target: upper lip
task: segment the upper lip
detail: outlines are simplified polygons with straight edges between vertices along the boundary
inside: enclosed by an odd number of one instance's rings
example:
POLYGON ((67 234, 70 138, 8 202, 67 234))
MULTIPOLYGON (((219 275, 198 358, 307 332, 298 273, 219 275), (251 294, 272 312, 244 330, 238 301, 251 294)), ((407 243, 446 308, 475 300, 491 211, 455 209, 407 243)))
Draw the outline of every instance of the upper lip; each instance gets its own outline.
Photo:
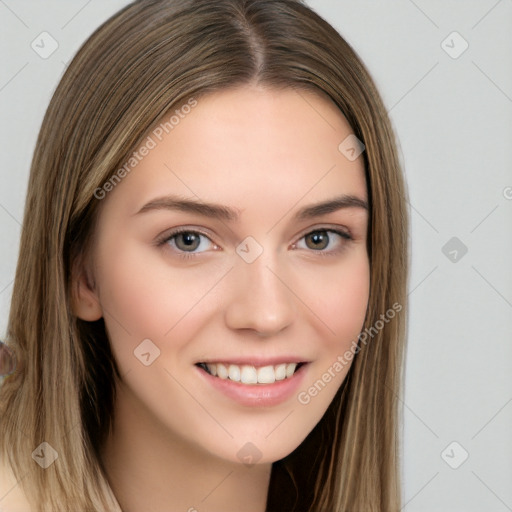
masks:
POLYGON ((253 356, 255 357, 242 357, 234 358, 230 357, 222 358, 223 357, 208 358, 197 362, 196 364, 202 363, 211 364, 215 364, 219 363, 226 364, 231 364, 239 366, 245 365, 258 367, 271 366, 288 363, 308 363, 306 359, 295 356, 277 356, 268 358, 253 356))

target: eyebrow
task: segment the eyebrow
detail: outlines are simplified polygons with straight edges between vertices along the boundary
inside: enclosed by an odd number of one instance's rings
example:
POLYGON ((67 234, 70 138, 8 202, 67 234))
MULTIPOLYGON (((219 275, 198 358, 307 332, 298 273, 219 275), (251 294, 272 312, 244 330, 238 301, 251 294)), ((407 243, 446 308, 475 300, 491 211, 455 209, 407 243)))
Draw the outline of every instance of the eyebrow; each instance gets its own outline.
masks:
POLYGON ((297 212, 294 217, 298 220, 306 220, 331 213, 335 212, 341 209, 352 208, 360 208, 369 211, 369 207, 367 201, 353 195, 343 195, 338 197, 305 207, 297 212))
MULTIPOLYGON (((240 209, 227 207, 222 205, 182 198, 175 196, 164 196, 152 200, 145 204, 136 214, 137 215, 145 212, 157 210, 171 210, 198 214, 202 216, 209 217, 232 222, 238 221, 241 213, 240 209)), ((348 208, 357 208, 369 211, 368 202, 354 195, 342 195, 337 197, 311 205, 305 207, 301 209, 294 215, 294 219, 299 220, 307 220, 348 208)))

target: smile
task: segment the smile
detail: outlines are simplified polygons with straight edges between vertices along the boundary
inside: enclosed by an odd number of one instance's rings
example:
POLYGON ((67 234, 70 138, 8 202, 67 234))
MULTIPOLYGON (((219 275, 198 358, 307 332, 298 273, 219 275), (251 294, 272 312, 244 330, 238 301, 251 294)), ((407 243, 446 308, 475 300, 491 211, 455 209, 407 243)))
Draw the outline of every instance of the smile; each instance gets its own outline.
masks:
POLYGON ((297 359, 293 362, 284 362, 294 360, 290 357, 277 360, 259 360, 253 357, 253 361, 248 360, 216 362, 206 362, 196 363, 195 367, 202 381, 209 387, 242 406, 249 407, 273 407, 287 402, 293 398, 309 373, 310 362, 301 362, 297 359))
POLYGON ((284 363, 259 367, 251 365, 240 365, 225 363, 198 363, 198 366, 212 376, 225 380, 229 380, 240 383, 249 385, 266 384, 272 384, 277 381, 281 381, 292 377, 297 370, 304 364, 302 363, 284 363))

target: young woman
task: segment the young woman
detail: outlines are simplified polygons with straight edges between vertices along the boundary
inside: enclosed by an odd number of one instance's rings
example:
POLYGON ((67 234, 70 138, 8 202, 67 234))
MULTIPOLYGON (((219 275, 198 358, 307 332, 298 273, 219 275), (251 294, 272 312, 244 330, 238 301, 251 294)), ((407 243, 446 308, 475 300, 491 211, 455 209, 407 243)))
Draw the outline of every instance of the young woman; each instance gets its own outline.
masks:
POLYGON ((400 510, 398 408, 403 363, 407 261, 407 220, 404 185, 389 119, 370 76, 352 49, 330 25, 297 0, 138 0, 105 22, 80 49, 54 94, 42 126, 33 161, 6 343, 16 354, 17 368, 0 388, 1 441, 0 507, 8 511, 96 511, 323 512, 400 510))

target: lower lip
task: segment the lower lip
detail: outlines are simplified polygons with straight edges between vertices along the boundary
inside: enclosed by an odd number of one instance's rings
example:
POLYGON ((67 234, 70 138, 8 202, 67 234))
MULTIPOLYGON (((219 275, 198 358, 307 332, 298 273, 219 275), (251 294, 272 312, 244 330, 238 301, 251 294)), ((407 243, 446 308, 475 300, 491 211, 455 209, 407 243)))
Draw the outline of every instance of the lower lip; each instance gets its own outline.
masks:
POLYGON ((304 378, 305 373, 309 364, 305 363, 292 376, 276 382, 272 384, 259 384, 249 385, 227 379, 222 379, 211 375, 203 369, 196 366, 197 370, 204 379, 213 387, 231 399, 244 406, 253 407, 268 407, 275 406, 284 402, 290 398, 296 392, 304 378))

